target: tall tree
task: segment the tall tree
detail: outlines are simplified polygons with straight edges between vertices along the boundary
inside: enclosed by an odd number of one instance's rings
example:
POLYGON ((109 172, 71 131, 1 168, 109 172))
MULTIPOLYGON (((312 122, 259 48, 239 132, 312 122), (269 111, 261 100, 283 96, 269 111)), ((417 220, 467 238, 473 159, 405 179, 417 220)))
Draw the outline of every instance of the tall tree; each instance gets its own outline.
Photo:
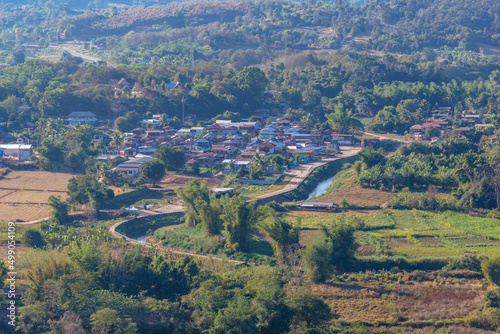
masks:
POLYGON ((69 197, 68 202, 74 204, 82 204, 96 211, 97 217, 99 214, 99 210, 103 207, 105 200, 110 196, 104 185, 96 180, 95 176, 91 175, 83 175, 71 178, 68 185, 68 193, 69 197))
POLYGON ((68 218, 68 212, 69 206, 67 202, 63 201, 58 197, 51 195, 48 200, 48 204, 52 209, 51 214, 51 218, 58 223, 63 223, 67 222, 68 218))
POLYGON ((257 209, 255 204, 246 202, 245 198, 241 196, 235 196, 230 198, 226 197, 221 198, 223 213, 221 217, 223 222, 223 225, 227 234, 226 244, 225 246, 234 250, 246 250, 248 247, 248 243, 252 235, 255 230, 261 214, 257 209))
POLYGON ((325 114, 325 118, 326 117, 331 128, 336 131, 347 134, 354 133, 358 133, 363 132, 363 124, 357 119, 353 115, 352 110, 348 110, 341 104, 336 104, 334 107, 334 112, 329 114, 325 114))
POLYGON ((195 226, 200 225, 207 235, 213 235, 220 234, 221 220, 222 209, 219 202, 214 193, 209 191, 206 182, 201 182, 197 180, 192 180, 185 185, 184 189, 178 189, 175 191, 177 195, 183 202, 183 203, 186 208, 186 224, 189 226, 195 226))
POLYGON ((157 159, 154 159, 143 163, 140 168, 141 172, 142 175, 146 178, 151 181, 152 188, 153 187, 155 187, 156 183, 160 181, 166 174, 165 165, 161 161, 157 159))
POLYGON ((291 246, 299 242, 300 224, 299 218, 295 224, 289 224, 285 219, 281 217, 272 209, 269 214, 270 222, 267 224, 261 226, 262 229, 272 241, 272 246, 277 260, 283 263, 287 263, 287 259, 286 254, 290 247, 291 246))
POLYGON ((157 160, 158 159, 164 163, 167 170, 172 171, 176 171, 184 168, 185 162, 185 158, 184 151, 180 150, 176 150, 168 146, 164 145, 155 151, 154 156, 157 160))

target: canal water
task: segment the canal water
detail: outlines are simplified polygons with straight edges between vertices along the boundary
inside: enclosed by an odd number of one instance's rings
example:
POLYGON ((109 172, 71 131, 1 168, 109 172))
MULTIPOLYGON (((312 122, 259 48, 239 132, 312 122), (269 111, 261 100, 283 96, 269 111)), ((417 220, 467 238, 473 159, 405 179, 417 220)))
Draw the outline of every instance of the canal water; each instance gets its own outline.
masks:
POLYGON ((318 197, 326 193, 327 190, 333 181, 334 177, 334 176, 331 177, 321 182, 319 182, 315 189, 310 193, 308 198, 306 199, 308 200, 314 197, 318 197))
POLYGON ((142 236, 135 238, 136 241, 142 244, 145 244, 147 240, 152 236, 148 235, 145 235, 143 236, 142 236))

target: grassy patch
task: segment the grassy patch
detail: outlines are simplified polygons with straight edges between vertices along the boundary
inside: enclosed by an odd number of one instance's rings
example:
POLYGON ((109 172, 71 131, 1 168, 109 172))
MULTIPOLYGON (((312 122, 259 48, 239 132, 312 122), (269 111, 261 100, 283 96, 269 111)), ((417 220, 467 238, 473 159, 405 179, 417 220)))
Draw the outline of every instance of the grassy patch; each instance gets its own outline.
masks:
POLYGON ((116 228, 117 232, 121 233, 129 237, 134 238, 148 234, 152 233, 156 230, 163 227, 168 226, 182 224, 184 221, 184 213, 179 213, 177 214, 173 214, 161 217, 145 217, 132 220, 122 224, 116 228))
POLYGON ((134 190, 124 193, 116 195, 113 199, 110 200, 107 206, 108 209, 119 209, 123 207, 127 207, 132 205, 137 206, 142 206, 145 204, 161 204, 165 203, 174 198, 175 194, 170 190, 157 190, 147 188, 143 189, 138 189, 134 190))
POLYGON ((249 246, 248 252, 235 252, 224 247, 225 243, 225 231, 219 236, 213 236, 207 237, 202 229, 190 227, 183 225, 162 227, 154 232, 153 238, 161 244, 179 248, 197 253, 219 255, 264 264, 269 264, 274 262, 272 249, 269 243, 263 238, 255 235, 249 246))
POLYGON ((316 212, 308 211, 288 211, 285 216, 289 222, 295 222, 298 216, 302 218, 302 225, 301 244, 307 246, 317 241, 321 234, 318 230, 323 226, 327 226, 336 221, 345 221, 357 224, 361 221, 361 228, 355 233, 359 246, 357 256, 383 255, 396 257, 400 256, 411 259, 455 257, 471 253, 481 256, 500 256, 500 226, 497 219, 472 217, 466 214, 451 212, 437 213, 415 210, 385 210, 370 213, 359 212, 345 213, 316 212))
POLYGON ((500 254, 500 227, 496 219, 472 217, 466 214, 450 212, 442 213, 435 213, 416 210, 407 211, 403 210, 392 210, 374 214, 365 218, 365 230, 370 226, 377 227, 366 232, 387 243, 390 254, 404 256, 410 258, 435 257, 449 257, 463 255, 467 253, 490 256, 500 254))
POLYGON ((293 178, 289 176, 284 176, 274 184, 270 186, 263 186, 245 185, 240 189, 242 189, 241 194, 245 196, 250 198, 254 198, 265 194, 283 189, 291 180, 293 178))
MULTIPOLYGON (((31 224, 27 225, 21 224, 15 224, 15 231, 16 241, 20 240, 25 231, 29 229, 39 229, 39 224, 31 224)), ((8 238, 8 223, 6 223, 0 222, 0 242, 7 244, 8 238)))

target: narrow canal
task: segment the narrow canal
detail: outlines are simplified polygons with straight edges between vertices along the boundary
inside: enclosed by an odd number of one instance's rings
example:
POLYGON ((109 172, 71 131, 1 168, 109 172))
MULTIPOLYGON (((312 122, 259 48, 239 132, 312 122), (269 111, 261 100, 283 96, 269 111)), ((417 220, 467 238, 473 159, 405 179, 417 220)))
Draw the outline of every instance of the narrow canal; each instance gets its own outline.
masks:
POLYGON ((308 200, 315 197, 318 197, 326 193, 327 190, 333 181, 334 177, 334 176, 331 177, 323 181, 319 182, 315 189, 310 193, 307 199, 308 200))

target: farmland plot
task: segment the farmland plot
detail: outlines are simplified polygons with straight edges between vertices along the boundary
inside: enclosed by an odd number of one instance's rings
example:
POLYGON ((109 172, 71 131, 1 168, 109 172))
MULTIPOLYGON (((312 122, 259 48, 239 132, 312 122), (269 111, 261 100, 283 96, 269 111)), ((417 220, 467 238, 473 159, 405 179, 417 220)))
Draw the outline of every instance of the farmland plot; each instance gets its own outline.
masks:
POLYGON ((50 214, 50 209, 48 205, 48 198, 52 195, 58 196, 64 199, 67 197, 66 191, 68 182, 74 175, 66 173, 54 173, 42 171, 14 171, 0 179, 0 222, 15 221, 30 221, 46 217, 50 214))

